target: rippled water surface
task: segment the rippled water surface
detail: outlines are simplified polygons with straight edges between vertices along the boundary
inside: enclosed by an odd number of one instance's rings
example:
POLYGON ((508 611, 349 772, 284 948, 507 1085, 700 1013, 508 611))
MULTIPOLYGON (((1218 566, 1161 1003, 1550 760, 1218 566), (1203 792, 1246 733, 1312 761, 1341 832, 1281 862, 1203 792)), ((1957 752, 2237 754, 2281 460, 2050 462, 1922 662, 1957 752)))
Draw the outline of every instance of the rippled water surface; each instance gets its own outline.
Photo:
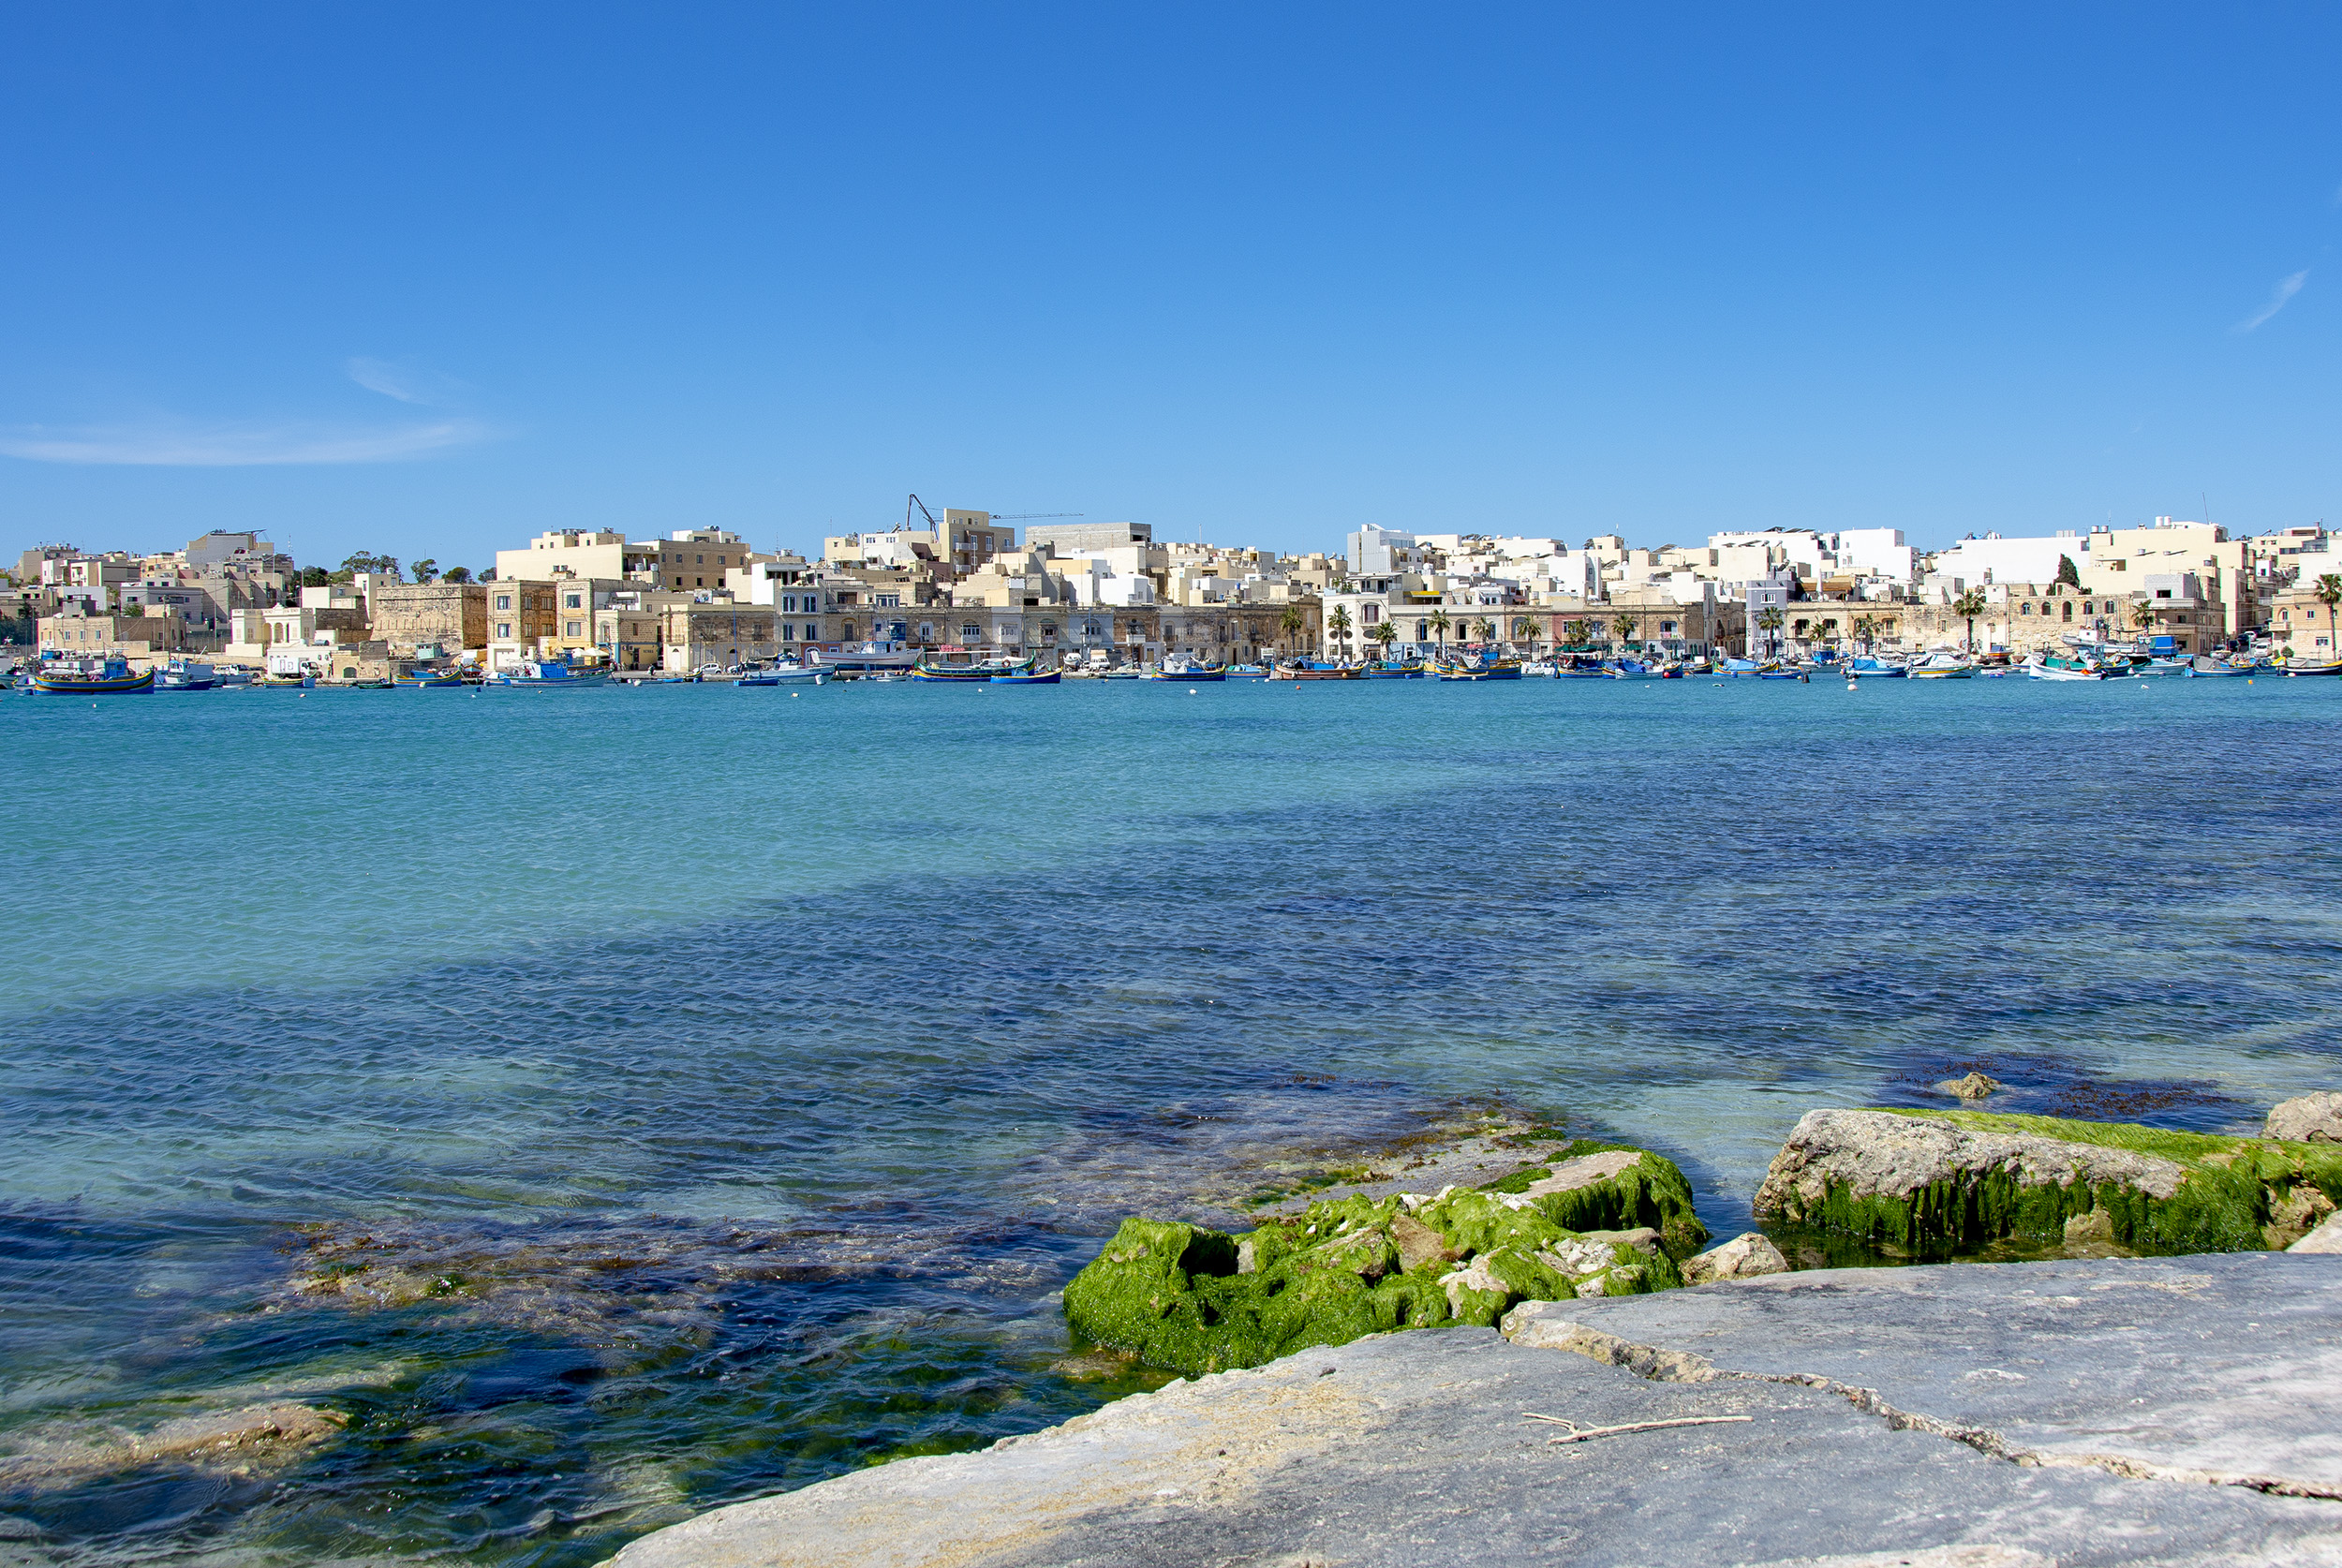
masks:
POLYGON ((2258 682, 1436 685, 687 688, 545 693, 240 691, 110 701, 0 697, 13 942, 0 974, 0 1557, 63 1562, 448 1557, 582 1566, 660 1523, 899 1453, 967 1447, 1058 1420, 1140 1384, 1067 1345, 1054 1294, 1130 1207, 1216 1214, 1308 1153, 1370 1147, 1499 1103, 1667 1149, 1692 1174, 1712 1228, 1738 1227, 1771 1150, 1816 1105, 1925 1101, 1932 1082, 1977 1062, 2019 1086, 2018 1106, 2211 1128, 2251 1125, 2273 1099, 2334 1082, 2342 681, 2258 682), (156 1455, 154 1435, 188 1417, 290 1403, 340 1422, 307 1443, 156 1455))

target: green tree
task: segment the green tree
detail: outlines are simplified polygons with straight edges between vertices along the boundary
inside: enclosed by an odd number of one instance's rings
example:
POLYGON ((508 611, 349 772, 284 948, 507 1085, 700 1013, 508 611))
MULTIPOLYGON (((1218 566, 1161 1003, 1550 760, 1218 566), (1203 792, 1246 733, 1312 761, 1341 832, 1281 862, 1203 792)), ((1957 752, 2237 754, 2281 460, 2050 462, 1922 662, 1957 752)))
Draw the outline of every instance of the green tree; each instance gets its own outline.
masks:
POLYGON ((1475 629, 1483 643, 1492 641, 1496 632, 1496 627, 1492 619, 1483 616, 1475 623, 1475 629))
POLYGON ((1769 605, 1758 614, 1757 622, 1758 629, 1769 634, 1769 643, 1777 650, 1778 633, 1785 624, 1786 618, 1781 607, 1769 605))
POLYGON ((2342 605, 2342 574, 2325 573, 2317 578, 2314 597, 2328 609, 2330 624, 2329 651, 2330 658, 2342 643, 2342 638, 2337 638, 2336 629, 2337 619, 2336 613, 2337 605, 2342 605))
POLYGON ((1637 627, 1636 616, 1622 613, 1614 617, 1611 628, 1616 640, 1622 643, 1631 645, 1637 627))
POLYGON ((1962 593, 1952 603, 1950 607, 1954 614, 1966 621, 1967 650, 1972 657, 1975 650, 1974 622, 1976 617, 1983 613, 1987 605, 1986 599, 1979 590, 1971 588, 1962 593))
POLYGON ((1875 616, 1864 614, 1857 617, 1853 624, 1853 633, 1867 653, 1874 651, 1878 623, 1875 616))
POLYGON ((1291 643, 1299 638, 1306 627, 1306 617, 1300 604, 1288 601, 1280 616, 1278 625, 1285 645, 1289 648, 1291 643))
POLYGON ((1383 658, 1387 662, 1391 645, 1398 638, 1397 629, 1390 620, 1385 619, 1376 625, 1368 635, 1377 643, 1383 658))
POLYGON ((472 582, 472 573, 468 568, 459 566, 449 569, 443 575, 442 581, 451 584, 463 584, 472 582))
POLYGON ((1443 609, 1434 609, 1427 623, 1432 630, 1440 650, 1443 654, 1445 635, 1453 624, 1443 609))
POLYGON ((2081 585, 2078 570, 2070 556, 2061 555, 2054 581, 2059 584, 2070 585, 2078 589, 2081 585))
POLYGON ((1593 628, 1592 622, 1581 619, 1572 619, 1564 623, 1564 629, 1570 647, 1583 647, 1590 643, 1593 628))
POLYGON ((1534 636, 1535 625, 1532 617, 1525 615, 1516 615, 1511 622, 1511 634, 1516 642, 1528 642, 1534 649, 1534 636))
POLYGON ((412 570, 414 581, 419 584, 429 584, 437 574, 437 563, 435 558, 424 558, 414 563, 412 570))
POLYGON ((395 578, 401 569, 396 557, 364 552, 357 552, 345 558, 335 575, 335 581, 347 582, 359 573, 372 573, 395 578))
POLYGON ((1328 643, 1339 642, 1346 643, 1352 625, 1346 607, 1338 604, 1327 617, 1328 643))
POLYGON ((297 587, 314 587, 330 585, 334 580, 332 574, 322 567, 313 566, 302 570, 292 584, 297 587))
POLYGON ((2152 600, 2142 599, 2132 605, 2132 618, 2135 628, 2142 631, 2150 629, 2156 624, 2156 613, 2152 600))
POLYGON ((132 601, 123 605, 123 613, 133 618, 142 618, 146 613, 146 607, 142 602, 132 601))

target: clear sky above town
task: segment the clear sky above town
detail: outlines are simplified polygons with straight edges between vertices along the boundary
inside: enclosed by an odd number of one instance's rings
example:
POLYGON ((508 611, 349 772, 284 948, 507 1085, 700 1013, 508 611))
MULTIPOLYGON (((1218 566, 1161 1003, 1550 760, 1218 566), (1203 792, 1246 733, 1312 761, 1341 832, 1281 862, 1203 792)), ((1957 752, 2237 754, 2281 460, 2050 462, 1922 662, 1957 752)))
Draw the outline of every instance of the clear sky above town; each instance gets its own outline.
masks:
POLYGON ((365 549, 475 566, 550 525, 732 526, 763 547, 900 522, 907 490, 930 503, 1151 522, 1158 536, 1331 550, 1358 524, 1684 542, 1727 526, 1903 526, 1915 541, 2201 515, 2248 529, 2335 518, 2342 333, 2342 11, 2334 7, 1650 8, 437 5, 18 5, 0 16, 1 543, 169 548, 207 528, 259 526, 307 563, 365 549))

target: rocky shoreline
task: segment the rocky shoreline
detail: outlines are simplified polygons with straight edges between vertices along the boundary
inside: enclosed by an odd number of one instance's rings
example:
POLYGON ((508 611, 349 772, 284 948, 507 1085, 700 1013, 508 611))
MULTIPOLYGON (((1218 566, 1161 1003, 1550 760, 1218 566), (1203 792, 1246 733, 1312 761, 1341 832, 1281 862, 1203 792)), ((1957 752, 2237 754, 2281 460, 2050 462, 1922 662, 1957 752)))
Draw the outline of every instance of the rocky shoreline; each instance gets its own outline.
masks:
MULTIPOLYGON (((1741 1436, 1696 1427, 1816 1422, 1831 1402, 1964 1446, 1965 1461, 1913 1447, 1875 1477, 1884 1495, 2007 1486, 1963 1465, 2096 1469, 2099 1480, 2030 1488, 2038 1523, 1992 1537, 1913 1526, 1908 1510, 1785 1534, 1777 1551, 1749 1529, 1741 1554, 1674 1561, 2013 1565, 2064 1561, 2342 1561, 2342 1298, 2316 1256, 2251 1275, 2273 1253, 2342 1252, 2342 1095, 2312 1096, 2277 1107, 2259 1138, 1968 1110, 2001 1086, 1977 1073, 1945 1087, 1964 1110, 1818 1110, 1801 1119, 1773 1161, 1753 1207, 1760 1226, 1710 1249, 1682 1173, 1661 1154, 1520 1123, 1263 1206, 1250 1233, 1134 1216, 1065 1290, 1065 1317, 1078 1340, 1196 1379, 970 1457, 909 1460, 669 1527, 619 1554, 628 1568, 742 1563, 1195 1561, 1244 1540, 1281 1543, 1289 1562, 1413 1561, 1386 1531, 1431 1527, 1410 1545, 1437 1547, 1447 1527, 1392 1513, 1386 1493, 1412 1462, 1454 1492, 1435 1515, 1484 1511, 1476 1473, 1533 1452, 1517 1421, 1556 1421, 1535 1442, 1575 1446, 1617 1435, 1675 1456, 1682 1486, 1727 1484, 1758 1458, 1741 1436), (2132 1286, 2160 1294, 2108 1296, 2120 1316, 2159 1315, 2174 1342, 2261 1336, 2261 1319, 2292 1318, 2300 1354, 2267 1352, 2251 1374, 2266 1400, 2291 1400, 2292 1459, 2246 1431, 2219 1388, 2193 1379, 2185 1420, 2214 1433, 2184 1453, 2087 1453, 1964 1424, 1977 1381, 2031 1388, 2053 1426, 2093 1382, 2149 1385, 2140 1341, 2075 1341, 2083 1312, 2032 1312, 2132 1286), (1560 1364, 1517 1358, 1555 1349, 1643 1384, 1770 1380, 1777 1387, 1726 1413, 1608 1422, 1499 1410, 1488 1388, 1544 1388, 1560 1364), (1920 1377, 1941 1415, 1882 1396, 1868 1347, 1896 1342, 1922 1361, 1918 1317, 1995 1350, 1955 1345, 1962 1398, 1920 1377), (1292 1488, 1287 1471, 1329 1463, 1367 1429, 1387 1433, 1389 1469, 1355 1461, 1286 1502, 1318 1518, 1307 1528, 1262 1501, 1292 1488), (2257 1494, 2262 1510, 2162 1497, 2146 1502, 2113 1483, 2144 1479, 2213 1484, 2257 1494), (2000 1267, 1817 1269, 1846 1246, 1885 1261, 2030 1259, 2000 1267), (2075 1507, 2130 1521, 2113 1547, 2070 1529, 2075 1507), (1752 1335, 1777 1350, 1762 1371, 1735 1368, 1752 1335), (1840 1347, 1801 1371, 1794 1348, 1827 1340, 1840 1347), (2242 1470, 2206 1459, 2241 1446, 2259 1457, 2242 1470), (2297 1517, 2267 1499, 2320 1499, 2297 1517), (2282 1295, 2315 1286, 2315 1311, 2282 1295)), ((1668 1532, 1707 1540, 1679 1493, 1635 1527, 1567 1525, 1574 1561, 1657 1561, 1668 1532)), ((1498 1531, 1443 1548, 1460 1561, 1498 1561, 1498 1531)), ((1804 1506, 1802 1484, 1785 1472, 1768 1505, 1804 1506)), ((1523 1518, 1570 1512, 1527 1494, 1507 1503, 1523 1518)), ((1622 1395, 1573 1369, 1560 1377, 1575 1395, 1622 1395)), ((1834 1483, 1820 1515, 1860 1515, 1834 1483)))

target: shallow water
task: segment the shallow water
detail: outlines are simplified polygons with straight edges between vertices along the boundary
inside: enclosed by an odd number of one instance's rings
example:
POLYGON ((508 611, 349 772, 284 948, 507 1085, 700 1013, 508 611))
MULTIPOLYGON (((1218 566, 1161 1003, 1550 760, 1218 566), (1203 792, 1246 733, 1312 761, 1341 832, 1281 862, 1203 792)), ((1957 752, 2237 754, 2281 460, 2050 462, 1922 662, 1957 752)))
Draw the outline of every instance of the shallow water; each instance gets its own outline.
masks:
POLYGON ((1304 1154, 1367 1147, 1501 1103, 1668 1150, 1691 1173, 1712 1229, 1739 1230, 1764 1163, 1799 1114, 1821 1104, 1931 1102, 1932 1083, 1982 1062, 2027 1108, 2210 1128, 2252 1125, 2275 1097, 2334 1084, 2342 681, 1835 685, 1739 682, 1177 686, 678 688, 552 693, 239 691, 110 701, 0 698, 16 942, 0 972, 0 1551, 56 1561, 458 1556, 499 1563, 589 1564, 658 1523, 903 1452, 965 1447, 1061 1419, 1144 1381, 1071 1361, 1053 1294, 1131 1207, 1217 1214, 1304 1154), (273 1464, 26 1466, 185 1414, 285 1398, 348 1415, 346 1430, 273 1464))

